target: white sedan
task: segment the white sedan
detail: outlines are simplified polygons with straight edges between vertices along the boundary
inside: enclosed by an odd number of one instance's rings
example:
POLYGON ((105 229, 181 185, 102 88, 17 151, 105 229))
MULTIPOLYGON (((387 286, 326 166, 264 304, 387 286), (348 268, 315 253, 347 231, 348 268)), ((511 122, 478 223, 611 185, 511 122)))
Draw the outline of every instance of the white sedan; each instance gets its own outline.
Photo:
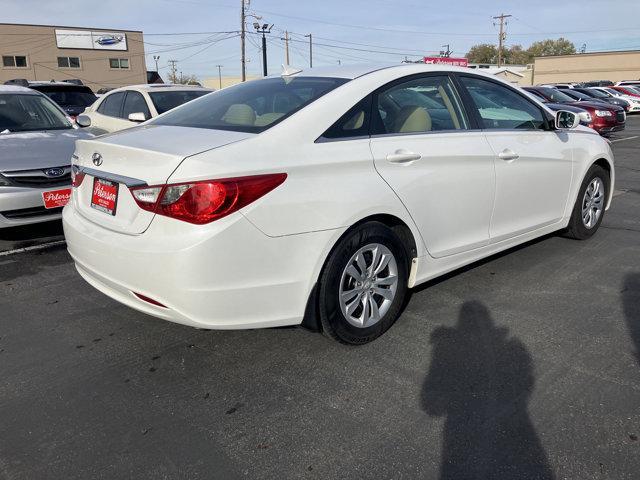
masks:
POLYGON ((91 140, 78 141, 73 161, 74 186, 71 203, 62 212, 68 248, 80 274, 94 287, 126 305, 163 319, 202 328, 233 329, 305 324, 319 326, 325 334, 344 343, 359 344, 374 340, 396 322, 409 288, 491 255, 556 230, 576 239, 587 239, 597 230, 610 203, 614 180, 614 163, 609 144, 570 112, 553 112, 512 86, 492 76, 461 68, 413 64, 384 67, 346 67, 292 72, 227 88, 182 106, 142 126, 91 140))
POLYGON ((76 123, 82 127, 91 127, 92 132, 96 134, 109 133, 136 126, 140 123, 155 117, 178 106, 212 92, 213 90, 197 86, 166 84, 145 84, 143 85, 133 85, 112 90, 99 98, 76 119, 76 123))

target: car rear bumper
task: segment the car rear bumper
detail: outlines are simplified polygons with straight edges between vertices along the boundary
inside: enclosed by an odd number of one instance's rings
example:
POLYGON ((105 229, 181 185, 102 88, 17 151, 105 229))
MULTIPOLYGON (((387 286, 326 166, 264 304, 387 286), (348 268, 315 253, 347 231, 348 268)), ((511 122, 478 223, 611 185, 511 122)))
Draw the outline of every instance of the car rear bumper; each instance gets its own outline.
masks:
POLYGON ((142 312, 170 321, 200 328, 225 329, 257 328, 301 324, 308 297, 336 231, 326 231, 280 237, 267 237, 240 214, 232 215, 207 225, 198 226, 159 216, 142 235, 127 235, 108 230, 87 220, 69 205, 63 212, 63 225, 69 251, 81 276, 97 289, 118 301, 142 312), (160 303, 162 307, 139 298, 136 293, 160 303))
POLYGON ((9 186, 0 188, 0 228, 4 228, 30 224, 60 219, 61 217, 61 208, 51 209, 45 209, 42 193, 64 187, 47 188, 43 189, 9 186))

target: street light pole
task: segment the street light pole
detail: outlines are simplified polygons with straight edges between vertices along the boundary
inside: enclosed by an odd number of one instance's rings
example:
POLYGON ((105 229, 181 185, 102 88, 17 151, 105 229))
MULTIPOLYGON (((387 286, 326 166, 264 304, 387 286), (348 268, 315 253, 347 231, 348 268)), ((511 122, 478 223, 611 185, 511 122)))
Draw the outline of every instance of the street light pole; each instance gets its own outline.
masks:
POLYGON ((263 76, 268 76, 267 67, 267 47, 266 34, 271 32, 274 25, 265 23, 261 25, 257 22, 254 22, 254 27, 257 33, 262 33, 262 54, 263 72, 263 76))
POLYGON ((156 70, 156 72, 160 71, 158 69, 158 61, 160 58, 159 54, 158 56, 154 55, 153 58, 155 62, 156 70))

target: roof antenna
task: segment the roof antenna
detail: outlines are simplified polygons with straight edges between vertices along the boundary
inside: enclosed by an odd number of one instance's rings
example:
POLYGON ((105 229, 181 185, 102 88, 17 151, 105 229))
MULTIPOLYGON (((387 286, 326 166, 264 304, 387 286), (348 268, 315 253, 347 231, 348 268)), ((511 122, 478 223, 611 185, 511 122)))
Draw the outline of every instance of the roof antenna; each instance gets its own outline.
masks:
MULTIPOLYGON (((284 77, 289 77, 299 73, 303 71, 300 69, 293 67, 289 65, 284 65, 283 63, 282 67, 281 76, 284 77)), ((290 78, 285 78, 285 81, 289 81, 292 79, 290 78)))

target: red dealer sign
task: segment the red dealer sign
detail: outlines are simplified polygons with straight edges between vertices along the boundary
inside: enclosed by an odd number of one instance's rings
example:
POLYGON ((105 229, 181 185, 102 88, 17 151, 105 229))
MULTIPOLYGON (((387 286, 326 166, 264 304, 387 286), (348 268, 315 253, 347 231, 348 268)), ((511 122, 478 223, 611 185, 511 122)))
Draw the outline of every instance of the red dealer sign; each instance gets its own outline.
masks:
POLYGON ((445 64, 454 66, 467 67, 468 65, 468 60, 465 58, 440 57, 424 57, 424 63, 429 64, 445 64))

